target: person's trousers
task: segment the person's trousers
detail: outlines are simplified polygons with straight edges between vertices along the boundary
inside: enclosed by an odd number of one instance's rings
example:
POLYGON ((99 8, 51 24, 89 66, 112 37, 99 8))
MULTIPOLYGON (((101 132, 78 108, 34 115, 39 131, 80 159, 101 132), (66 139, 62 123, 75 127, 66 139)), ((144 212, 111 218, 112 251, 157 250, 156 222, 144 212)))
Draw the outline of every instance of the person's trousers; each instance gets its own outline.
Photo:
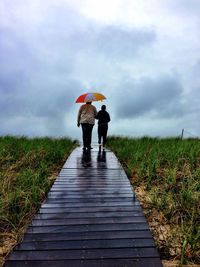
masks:
POLYGON ((91 146, 92 133, 93 125, 88 123, 81 123, 82 129, 83 145, 84 148, 90 148, 91 146))
POLYGON ((103 136, 103 146, 105 146, 107 139, 107 135, 108 127, 107 123, 105 126, 105 124, 101 125, 102 124, 98 125, 98 143, 101 144, 101 140, 103 136))

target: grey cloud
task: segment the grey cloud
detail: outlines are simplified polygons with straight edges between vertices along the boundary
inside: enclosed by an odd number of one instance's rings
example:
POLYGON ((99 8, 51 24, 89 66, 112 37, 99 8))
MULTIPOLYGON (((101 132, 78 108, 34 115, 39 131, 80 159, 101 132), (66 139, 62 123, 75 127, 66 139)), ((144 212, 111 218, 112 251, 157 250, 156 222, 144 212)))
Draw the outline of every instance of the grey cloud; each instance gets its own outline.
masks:
MULTIPOLYGON (((25 25, 19 20, 9 28, 0 27, 0 57, 1 61, 0 70, 0 102, 1 124, 0 134, 10 133, 31 134, 54 135, 58 135, 64 133, 64 118, 67 112, 70 112, 74 105, 76 97, 82 92, 84 85, 76 76, 72 74, 75 51, 69 49, 70 45, 70 35, 69 31, 64 24, 64 13, 60 17, 57 12, 55 17, 50 17, 43 20, 39 28, 35 28, 35 25, 25 25), (54 21, 57 16, 58 22, 54 21)), ((73 25, 76 21, 74 17, 73 25)), ((70 29, 72 34, 74 29, 70 29)))
POLYGON ((188 15, 189 14, 193 15, 195 14, 199 16, 200 6, 200 1, 198 0, 189 0, 191 1, 185 0, 178 0, 174 1, 172 0, 170 4, 168 3, 171 8, 176 10, 178 12, 183 12, 183 13, 188 15))
POLYGON ((47 117, 58 116, 62 117, 66 112, 70 112, 70 110, 74 105, 77 97, 82 91, 84 86, 81 82, 74 80, 70 79, 72 80, 69 80, 64 83, 60 83, 58 82, 53 85, 45 90, 46 91, 42 94, 43 96, 41 105, 37 107, 36 111, 36 115, 39 116, 43 116, 47 117))
POLYGON ((130 60, 130 56, 136 55, 141 48, 148 47, 156 41, 156 33, 154 30, 150 29, 124 28, 119 26, 102 26, 92 23, 91 25, 90 21, 85 19, 78 14, 66 12, 64 13, 58 9, 55 13, 51 14, 47 21, 51 23, 46 23, 41 27, 48 30, 40 30, 41 39, 46 43, 47 40, 63 51, 64 50, 68 50, 75 55, 81 56, 81 53, 85 53, 90 57, 102 55, 108 60, 113 58, 117 60, 118 58, 123 59, 130 60), (70 23, 63 27, 63 25, 67 20, 70 23), (59 20, 57 20, 58 15, 59 13, 59 20), (69 20, 68 19, 69 14, 69 20))
POLYGON ((199 105, 200 101, 200 89, 199 91, 200 85, 200 61, 198 58, 197 60, 190 69, 190 71, 187 75, 186 84, 187 82, 187 91, 186 91, 184 96, 185 102, 187 106, 187 112, 192 112, 198 116, 199 116, 200 109, 199 105), (192 84, 191 82, 192 80, 192 84))
POLYGON ((61 85, 58 83, 54 84, 54 88, 50 87, 39 88, 38 84, 36 85, 37 87, 26 90, 26 88, 23 88, 16 93, 15 92, 9 93, 5 92, 1 92, 0 107, 0 111, 2 116, 12 116, 19 115, 30 116, 30 115, 38 117, 49 117, 56 116, 59 114, 62 116, 65 112, 70 110, 74 103, 77 96, 82 91, 83 85, 79 82, 74 80, 69 80, 61 85))
POLYGON ((97 44, 98 51, 106 53, 106 56, 116 56, 120 58, 133 57, 140 49, 146 46, 149 46, 156 41, 156 33, 152 30, 134 29, 122 28, 111 26, 107 26, 109 27, 102 28, 97 36, 96 42, 97 44))
POLYGON ((27 134, 27 132, 36 135, 37 132, 39 136, 40 135, 50 135, 54 136, 59 135, 64 135, 66 130, 64 125, 65 121, 64 120, 66 114, 71 112, 71 111, 75 105, 75 100, 82 90, 83 86, 79 81, 74 80, 69 80, 61 85, 56 83, 54 88, 37 88, 26 91, 24 87, 20 92, 18 89, 17 95, 13 90, 13 93, 1 93, 0 104, 1 121, 1 125, 0 134, 10 133, 14 133, 27 134))
POLYGON ((182 16, 183 21, 186 21, 187 23, 192 21, 192 25, 194 28, 195 24, 199 29, 200 18, 199 16, 200 10, 200 1, 198 0, 189 0, 191 1, 185 0, 179 0, 173 1, 175 0, 170 0, 168 1, 163 1, 161 4, 163 10, 168 11, 172 16, 172 14, 179 17, 180 19, 182 16))
POLYGON ((191 74, 193 75, 192 79, 196 81, 200 82, 200 59, 198 59, 195 63, 192 68, 192 70, 191 74))
POLYGON ((28 40, 26 40, 25 36, 21 36, 21 34, 17 34, 15 30, 14 29, 2 28, 0 25, 0 56, 1 64, 0 69, 2 74, 3 71, 7 71, 7 72, 16 70, 17 71, 23 70, 34 67, 37 61, 34 53, 35 51, 34 45, 30 45, 28 40))
POLYGON ((116 89, 118 93, 116 99, 117 104, 116 111, 119 117, 124 118, 132 118, 144 115, 152 115, 160 117, 173 117, 180 116, 183 111, 183 107, 181 102, 183 90, 183 88, 179 81, 172 77, 168 76, 163 76, 156 79, 148 78, 144 77, 138 81, 130 80, 123 83, 123 86, 121 83, 119 89, 116 89))
POLYGON ((0 46, 0 55, 2 64, 1 71, 6 68, 10 76, 14 76, 15 72, 23 71, 24 75, 34 76, 41 72, 56 76, 60 76, 61 73, 67 75, 71 74, 79 57, 92 58, 102 56, 107 60, 132 60, 132 57, 136 55, 139 50, 144 47, 149 47, 156 39, 156 33, 152 30, 122 28, 115 26, 107 26, 103 27, 97 24, 91 23, 81 15, 65 7, 63 8, 50 9, 44 16, 39 25, 29 25, 28 30, 26 25, 22 22, 18 20, 14 26, 8 29, 0 26, 0 33, 1 37, 0 46))

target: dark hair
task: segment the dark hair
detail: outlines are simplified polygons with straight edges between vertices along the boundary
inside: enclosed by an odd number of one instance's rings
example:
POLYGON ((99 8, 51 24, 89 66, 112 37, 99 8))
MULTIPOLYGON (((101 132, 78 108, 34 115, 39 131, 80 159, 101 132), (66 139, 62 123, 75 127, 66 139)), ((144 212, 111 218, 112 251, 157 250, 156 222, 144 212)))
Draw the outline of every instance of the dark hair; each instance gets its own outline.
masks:
POLYGON ((92 102, 91 101, 87 101, 86 104, 91 104, 92 102))
POLYGON ((102 105, 101 110, 104 111, 106 110, 106 106, 104 105, 102 105))

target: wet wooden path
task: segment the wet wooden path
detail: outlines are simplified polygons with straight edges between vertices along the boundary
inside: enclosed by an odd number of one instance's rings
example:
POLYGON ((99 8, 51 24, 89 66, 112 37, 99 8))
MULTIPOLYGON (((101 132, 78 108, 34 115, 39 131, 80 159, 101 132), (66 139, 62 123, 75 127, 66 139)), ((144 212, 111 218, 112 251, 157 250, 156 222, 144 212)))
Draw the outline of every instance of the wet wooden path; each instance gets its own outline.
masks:
POLYGON ((50 191, 46 200, 28 228, 22 243, 16 247, 7 260, 5 266, 8 267, 16 267, 33 266, 42 267, 46 266, 51 267, 144 267, 162 267, 160 259, 147 223, 138 201, 135 197, 127 177, 123 169, 114 154, 110 150, 99 151, 97 147, 90 152, 85 152, 79 147, 74 150, 66 162, 50 191))

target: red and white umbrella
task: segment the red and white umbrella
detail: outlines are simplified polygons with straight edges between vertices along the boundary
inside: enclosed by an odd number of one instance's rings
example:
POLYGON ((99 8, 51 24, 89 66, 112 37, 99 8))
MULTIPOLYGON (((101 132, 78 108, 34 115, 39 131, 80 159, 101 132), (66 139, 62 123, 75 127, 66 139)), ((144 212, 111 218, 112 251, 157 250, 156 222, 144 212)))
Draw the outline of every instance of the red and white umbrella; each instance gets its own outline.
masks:
POLYGON ((100 93, 86 93, 81 95, 76 99, 76 103, 83 103, 95 101, 101 101, 107 98, 102 94, 100 93))

